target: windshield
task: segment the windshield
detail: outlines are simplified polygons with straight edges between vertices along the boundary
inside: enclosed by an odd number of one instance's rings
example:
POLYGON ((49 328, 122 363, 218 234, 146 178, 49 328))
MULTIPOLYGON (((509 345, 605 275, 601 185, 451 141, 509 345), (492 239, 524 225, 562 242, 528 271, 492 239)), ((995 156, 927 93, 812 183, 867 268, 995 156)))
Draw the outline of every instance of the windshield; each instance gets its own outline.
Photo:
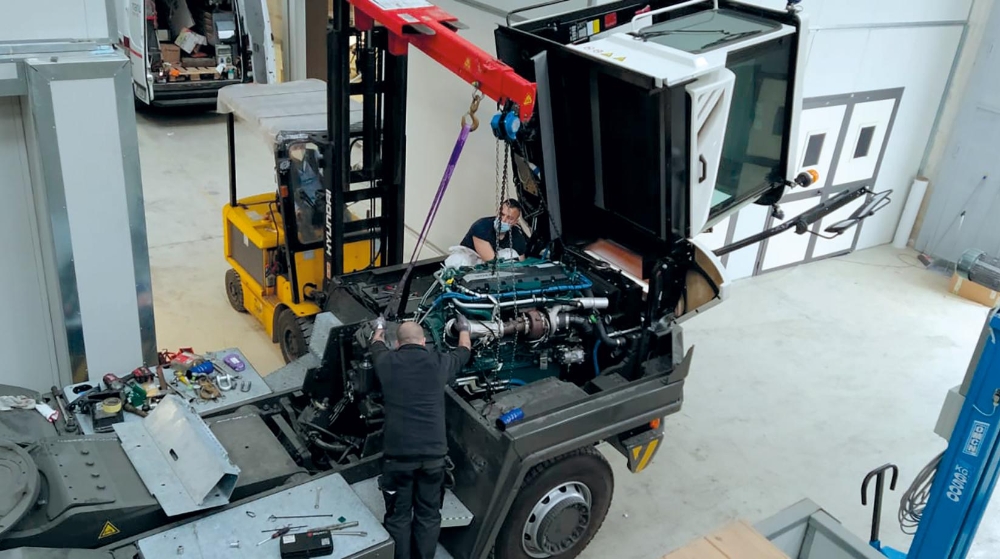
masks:
POLYGON ((295 216, 298 239, 301 244, 310 244, 322 241, 326 203, 322 177, 322 170, 319 147, 313 142, 302 142, 289 145, 289 158, 290 164, 289 183, 295 206, 295 216))

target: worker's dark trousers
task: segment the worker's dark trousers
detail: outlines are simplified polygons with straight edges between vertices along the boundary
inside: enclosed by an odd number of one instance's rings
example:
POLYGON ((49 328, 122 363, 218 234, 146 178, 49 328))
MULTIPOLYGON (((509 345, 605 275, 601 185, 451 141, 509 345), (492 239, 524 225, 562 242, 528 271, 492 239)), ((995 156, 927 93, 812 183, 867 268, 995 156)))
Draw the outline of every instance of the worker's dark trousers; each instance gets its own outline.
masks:
POLYGON ((441 509, 445 476, 444 459, 420 462, 409 462, 386 460, 383 466, 383 472, 379 479, 379 486, 384 496, 386 507, 384 525, 395 543, 395 559, 433 559, 435 553, 441 526, 441 509))

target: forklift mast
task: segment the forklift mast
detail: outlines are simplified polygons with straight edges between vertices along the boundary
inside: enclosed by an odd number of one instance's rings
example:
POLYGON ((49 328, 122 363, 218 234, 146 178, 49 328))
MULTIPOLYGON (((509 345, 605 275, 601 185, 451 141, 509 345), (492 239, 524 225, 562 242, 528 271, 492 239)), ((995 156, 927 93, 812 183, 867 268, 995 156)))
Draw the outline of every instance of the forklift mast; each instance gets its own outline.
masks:
POLYGON ((383 266, 400 264, 403 260, 407 54, 408 45, 412 44, 526 122, 533 117, 536 85, 521 77, 510 67, 458 35, 456 31, 463 27, 455 17, 426 2, 410 2, 406 9, 384 8, 375 0, 333 0, 333 17, 328 28, 328 140, 325 162, 326 209, 324 255, 324 291, 328 290, 334 278, 345 272, 341 247, 347 242, 368 238, 377 243, 377 263, 383 266), (362 162, 360 170, 352 169, 351 154, 354 141, 350 128, 350 98, 361 95, 363 105, 362 162), (380 215, 345 223, 343 209, 348 203, 381 200, 380 215), (356 63, 360 79, 352 82, 350 72, 352 36, 355 40, 356 63))

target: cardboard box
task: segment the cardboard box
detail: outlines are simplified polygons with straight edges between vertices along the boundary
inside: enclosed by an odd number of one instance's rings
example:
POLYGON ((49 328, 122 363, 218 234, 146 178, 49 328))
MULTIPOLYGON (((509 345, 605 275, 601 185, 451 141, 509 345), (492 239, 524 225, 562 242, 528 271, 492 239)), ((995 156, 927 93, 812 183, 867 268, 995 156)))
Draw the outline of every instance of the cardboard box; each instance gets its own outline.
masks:
POLYGON ((760 534, 744 522, 738 521, 710 535, 697 540, 686 546, 664 556, 663 559, 790 559, 786 555, 760 534))
POLYGON ((160 46, 162 60, 173 65, 179 65, 181 58, 181 51, 179 46, 171 43, 161 43, 160 46))
POLYGON ((956 273, 952 277, 949 289, 951 293, 991 308, 995 307, 1000 301, 998 298, 998 292, 969 280, 963 278, 956 273))

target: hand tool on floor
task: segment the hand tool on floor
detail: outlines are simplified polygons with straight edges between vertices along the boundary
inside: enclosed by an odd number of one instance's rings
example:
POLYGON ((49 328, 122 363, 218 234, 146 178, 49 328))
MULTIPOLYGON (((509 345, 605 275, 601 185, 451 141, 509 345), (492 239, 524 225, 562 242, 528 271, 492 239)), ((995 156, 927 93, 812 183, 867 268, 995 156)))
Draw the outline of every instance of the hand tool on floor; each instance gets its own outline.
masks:
POLYGON ((272 522, 281 519, 289 519, 312 518, 320 518, 324 517, 331 518, 335 515, 331 514, 315 514, 313 515, 300 515, 280 516, 272 515, 268 517, 268 520, 272 522))
POLYGON ((291 526, 286 526, 275 531, 272 535, 256 544, 258 547, 269 541, 280 537, 287 534, 291 530, 291 526))

